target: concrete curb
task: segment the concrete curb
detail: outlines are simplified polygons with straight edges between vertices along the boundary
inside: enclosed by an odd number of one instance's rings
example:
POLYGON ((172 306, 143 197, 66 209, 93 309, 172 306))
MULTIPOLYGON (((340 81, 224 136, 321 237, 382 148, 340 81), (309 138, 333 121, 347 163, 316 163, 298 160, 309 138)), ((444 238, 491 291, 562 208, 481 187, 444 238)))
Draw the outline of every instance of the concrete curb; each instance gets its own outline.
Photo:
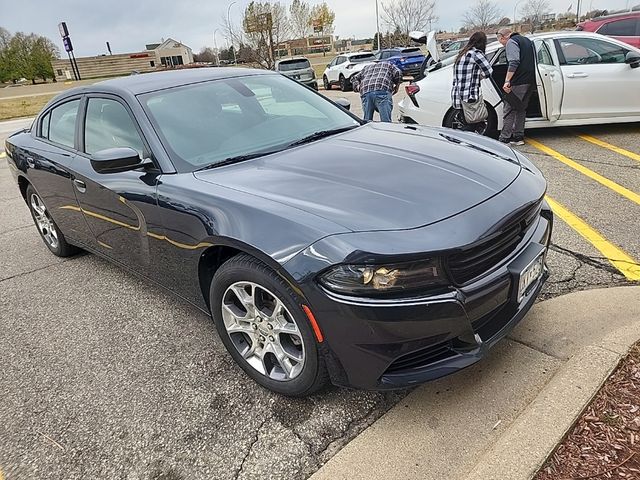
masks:
POLYGON ((513 480, 529 480, 535 475, 565 436, 588 405, 620 361, 640 338, 640 322, 619 329, 605 337, 599 344, 582 348, 568 362, 563 365, 536 398, 519 416, 481 458, 465 478, 469 480, 502 480, 506 478, 513 480))

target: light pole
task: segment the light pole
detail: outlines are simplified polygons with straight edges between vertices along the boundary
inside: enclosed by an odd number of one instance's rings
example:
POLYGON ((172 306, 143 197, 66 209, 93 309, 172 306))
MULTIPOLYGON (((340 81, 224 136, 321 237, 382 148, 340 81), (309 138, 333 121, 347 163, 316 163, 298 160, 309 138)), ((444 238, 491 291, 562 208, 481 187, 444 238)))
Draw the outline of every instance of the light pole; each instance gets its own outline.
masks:
POLYGON ((376 18, 377 30, 378 50, 382 50, 380 33, 379 22, 379 15, 378 0, 376 0, 376 18))
POLYGON ((216 34, 219 29, 220 28, 216 28, 213 33, 213 40, 216 57, 216 66, 219 66, 220 64, 219 53, 217 45, 216 34))
POLYGON ((522 0, 517 0, 514 6, 514 12, 513 21, 514 27, 517 22, 517 18, 516 20, 517 14, 517 8, 519 4, 520 4, 522 0))
POLYGON ((228 9, 227 18, 228 22, 228 26, 230 34, 230 39, 232 51, 233 51, 234 65, 237 65, 237 61, 235 49, 233 43, 233 37, 232 26, 230 20, 230 10, 233 5, 237 3, 238 2, 234 1, 229 4, 228 9))

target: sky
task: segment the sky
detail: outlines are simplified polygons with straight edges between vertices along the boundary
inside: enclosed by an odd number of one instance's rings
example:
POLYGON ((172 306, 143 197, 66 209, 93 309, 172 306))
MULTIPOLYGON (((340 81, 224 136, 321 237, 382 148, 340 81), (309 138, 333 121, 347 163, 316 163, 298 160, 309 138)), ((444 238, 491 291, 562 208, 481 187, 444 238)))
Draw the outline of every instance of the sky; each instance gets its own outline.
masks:
MULTIPOLYGON (((229 13, 233 22, 239 25, 243 9, 251 0, 152 0, 110 0, 106 1, 88 0, 24 0, 11 2, 11 8, 0 8, 0 25, 13 33, 20 31, 44 35, 53 40, 64 54, 62 43, 57 26, 60 21, 66 20, 76 56, 98 55, 107 53, 105 41, 109 41, 113 53, 125 53, 143 50, 148 43, 157 43, 169 37, 184 43, 197 52, 204 46, 214 46, 214 32, 217 27, 216 44, 222 48, 226 43, 222 27, 223 18, 229 13)), ((376 29, 375 0, 327 0, 327 4, 336 13, 335 34, 343 38, 350 37, 362 38, 372 37, 376 29)), ((432 27, 447 30, 458 29, 461 25, 461 16, 477 0, 436 0, 436 15, 440 18, 432 27)), ((582 0, 582 10, 593 8, 604 9, 617 9, 640 3, 640 0, 582 0)), ((567 11, 571 5, 575 13, 578 0, 548 0, 555 13, 567 11)), ((512 18, 516 1, 499 1, 505 16, 512 18)), ((320 0, 306 0, 311 4, 320 3, 320 0)), ((393 0, 379 0, 381 4, 393 2, 393 0)), ((280 0, 288 6, 292 0, 280 0)), ((381 31, 385 29, 381 17, 381 31)), ((519 0, 519 9, 525 0, 519 0)), ((10 0, 0 0, 4 4, 10 0)))

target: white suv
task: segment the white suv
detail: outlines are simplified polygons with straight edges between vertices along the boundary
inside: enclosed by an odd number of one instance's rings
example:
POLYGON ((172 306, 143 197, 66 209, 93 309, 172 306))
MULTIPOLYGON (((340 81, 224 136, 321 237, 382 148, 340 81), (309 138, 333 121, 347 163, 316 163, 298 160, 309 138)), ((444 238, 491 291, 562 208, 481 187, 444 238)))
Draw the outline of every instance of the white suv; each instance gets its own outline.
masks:
POLYGON ((348 91, 352 88, 351 81, 351 77, 356 73, 362 70, 364 66, 375 61, 374 53, 367 51, 353 53, 343 53, 334 58, 332 62, 328 64, 323 74, 323 82, 325 90, 330 90, 334 84, 339 85, 342 91, 348 91))

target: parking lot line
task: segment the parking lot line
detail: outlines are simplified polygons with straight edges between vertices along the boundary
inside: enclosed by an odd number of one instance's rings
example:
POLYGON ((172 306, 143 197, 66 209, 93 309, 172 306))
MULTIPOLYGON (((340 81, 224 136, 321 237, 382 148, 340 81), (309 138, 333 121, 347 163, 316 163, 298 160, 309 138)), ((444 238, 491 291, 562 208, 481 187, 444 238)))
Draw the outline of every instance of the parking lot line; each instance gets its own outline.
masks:
POLYGON ((577 171, 609 188, 619 194, 640 205, 640 195, 599 174, 588 168, 572 160, 571 159, 533 139, 527 139, 526 142, 530 145, 544 153, 554 158, 577 171))
POLYGON ((578 135, 578 137, 586 141, 614 152, 640 162, 640 154, 635 153, 630 151, 613 145, 598 139, 592 136, 588 135, 578 135))
POLYGON ((551 198, 547 196, 546 199, 555 214, 593 245, 596 249, 602 253, 612 265, 622 273, 628 280, 635 281, 640 281, 640 264, 619 248, 607 240, 598 232, 577 216, 571 212, 565 207, 551 198))

